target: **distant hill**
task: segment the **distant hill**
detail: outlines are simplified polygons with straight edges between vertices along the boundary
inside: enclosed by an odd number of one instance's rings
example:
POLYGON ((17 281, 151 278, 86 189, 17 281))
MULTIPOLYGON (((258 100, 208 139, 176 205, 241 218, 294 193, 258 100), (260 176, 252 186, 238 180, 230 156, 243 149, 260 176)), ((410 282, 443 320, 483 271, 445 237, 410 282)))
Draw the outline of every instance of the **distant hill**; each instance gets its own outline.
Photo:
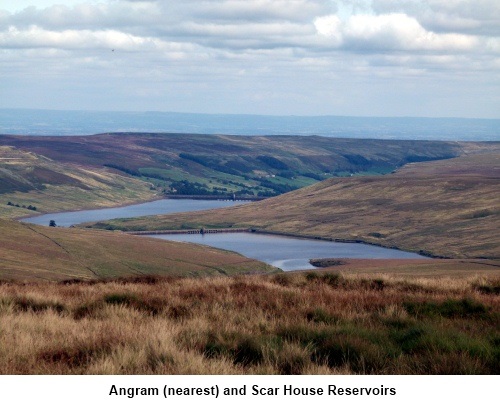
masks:
POLYGON ((150 238, 98 231, 88 231, 79 229, 57 228, 45 227, 0 219, 0 280, 45 280, 92 279, 159 274, 160 275, 195 276, 261 273, 277 271, 270 266, 234 253, 196 245, 174 243, 150 238))
POLYGON ((201 212, 171 216, 145 217, 125 222, 114 220, 101 225, 117 229, 170 229, 178 227, 223 226, 243 226, 294 234, 323 237, 342 240, 355 240, 437 256, 460 258, 481 258, 500 259, 500 154, 492 154, 467 156, 441 161, 410 164, 390 175, 329 179, 311 186, 260 202, 209 212, 201 212))
POLYGON ((0 218, 29 216, 41 212, 59 211, 90 207, 103 207, 136 202, 151 199, 156 195, 150 189, 150 184, 122 173, 101 168, 82 164, 78 165, 58 162, 42 155, 9 146, 2 146, 0 140, 0 218))
POLYGON ((377 140, 295 136, 281 136, 263 137, 181 134, 118 133, 87 136, 58 137, 20 136, 0 136, 0 195, 15 203, 36 205, 46 211, 74 209, 113 202, 123 203, 172 194, 197 195, 239 195, 272 196, 313 184, 326 178, 388 173, 407 163, 451 158, 462 155, 500 149, 500 143, 377 140))
POLYGON ((105 132, 167 132, 211 134, 256 135, 317 135, 353 138, 399 139, 485 141, 500 140, 500 119, 439 118, 405 117, 360 117, 338 116, 279 116, 223 114, 203 114, 164 112, 69 111, 20 109, 0 109, 0 133, 8 134, 55 135, 86 135, 105 132))

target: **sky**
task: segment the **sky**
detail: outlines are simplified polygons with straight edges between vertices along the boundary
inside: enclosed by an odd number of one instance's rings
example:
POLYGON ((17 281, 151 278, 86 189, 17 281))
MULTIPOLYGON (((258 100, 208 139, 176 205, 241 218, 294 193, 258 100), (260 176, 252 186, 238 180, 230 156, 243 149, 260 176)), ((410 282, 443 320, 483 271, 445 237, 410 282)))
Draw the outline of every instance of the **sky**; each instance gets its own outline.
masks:
POLYGON ((0 0, 0 108, 26 108, 119 111, 164 111, 233 114, 385 116, 500 118, 500 0, 361 0, 345 1, 323 0, 70 0, 0 0))

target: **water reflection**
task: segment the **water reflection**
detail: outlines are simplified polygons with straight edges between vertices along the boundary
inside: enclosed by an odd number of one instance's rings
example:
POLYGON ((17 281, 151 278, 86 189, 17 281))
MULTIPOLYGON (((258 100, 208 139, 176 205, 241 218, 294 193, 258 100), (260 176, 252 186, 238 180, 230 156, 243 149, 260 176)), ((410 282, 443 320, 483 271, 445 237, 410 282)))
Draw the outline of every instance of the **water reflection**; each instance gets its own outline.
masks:
POLYGON ((128 218, 151 215, 155 215, 194 211, 234 206, 246 202, 240 201, 206 200, 193 200, 185 199, 181 200, 167 199, 163 199, 155 201, 115 208, 109 208, 48 214, 22 219, 22 221, 40 225, 44 225, 48 226, 50 221, 54 220, 57 226, 67 227, 85 222, 98 221, 103 221, 118 218, 128 218))
POLYGON ((315 269, 308 261, 312 258, 358 258, 383 259, 423 259, 424 257, 414 253, 357 243, 340 243, 309 239, 287 237, 254 233, 222 233, 218 234, 204 234, 156 235, 152 237, 168 240, 197 243, 237 252, 245 256, 265 262, 286 271, 304 269, 315 269))

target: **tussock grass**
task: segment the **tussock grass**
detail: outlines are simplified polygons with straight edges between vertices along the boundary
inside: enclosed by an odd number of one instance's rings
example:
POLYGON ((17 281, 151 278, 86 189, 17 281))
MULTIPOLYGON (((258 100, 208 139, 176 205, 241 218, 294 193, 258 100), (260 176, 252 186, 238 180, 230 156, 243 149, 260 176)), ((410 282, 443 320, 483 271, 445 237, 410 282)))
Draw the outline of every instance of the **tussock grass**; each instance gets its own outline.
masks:
POLYGON ((495 374, 500 372, 500 296, 491 292, 500 280, 472 277, 465 279, 405 279, 383 275, 372 278, 338 273, 304 272, 272 275, 202 278, 190 278, 149 276, 102 281, 43 283, 3 283, 0 287, 0 372, 4 374, 495 374))

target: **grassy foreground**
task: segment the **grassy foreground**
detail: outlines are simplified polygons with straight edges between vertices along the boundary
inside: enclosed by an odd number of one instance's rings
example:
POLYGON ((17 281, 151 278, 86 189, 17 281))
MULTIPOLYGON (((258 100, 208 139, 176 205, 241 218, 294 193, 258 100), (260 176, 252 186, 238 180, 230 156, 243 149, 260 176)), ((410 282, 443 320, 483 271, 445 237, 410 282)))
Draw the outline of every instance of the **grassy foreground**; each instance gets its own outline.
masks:
POLYGON ((482 278, 406 279, 388 276, 373 277, 349 276, 326 272, 301 272, 292 274, 204 278, 146 277, 126 280, 62 283, 17 284, 3 283, 0 288, 0 373, 5 374, 369 374, 498 374, 500 370, 500 279, 482 278))

